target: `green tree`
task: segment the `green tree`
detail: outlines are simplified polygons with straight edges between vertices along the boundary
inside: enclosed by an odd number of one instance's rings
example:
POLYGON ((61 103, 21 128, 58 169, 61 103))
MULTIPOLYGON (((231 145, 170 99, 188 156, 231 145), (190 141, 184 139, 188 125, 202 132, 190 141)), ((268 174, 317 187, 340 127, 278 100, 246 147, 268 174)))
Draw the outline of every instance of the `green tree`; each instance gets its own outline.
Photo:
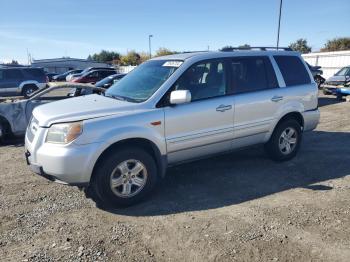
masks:
POLYGON ((174 54, 178 53, 177 52, 169 50, 169 49, 162 47, 158 49, 155 54, 156 57, 161 56, 169 55, 174 54))
POLYGON ((14 60, 13 60, 10 62, 6 63, 6 65, 19 65, 18 61, 14 60))
POLYGON ((228 51, 233 49, 235 47, 228 45, 226 46, 225 46, 218 50, 221 51, 228 51))
POLYGON ((239 48, 240 49, 249 49, 251 46, 249 44, 246 44, 242 45, 237 46, 239 47, 234 47, 230 45, 225 46, 218 50, 221 51, 230 51, 230 50, 239 48))
POLYGON ((238 48, 245 49, 249 49, 252 47, 248 44, 246 44, 238 46, 238 48))
POLYGON ((126 55, 121 57, 120 60, 120 64, 126 66, 126 65, 130 65, 134 66, 138 65, 142 62, 140 54, 132 50, 133 51, 129 51, 126 55))
POLYGON ((322 52, 331 51, 337 51, 346 50, 350 50, 350 37, 344 37, 342 38, 335 38, 327 41, 327 42, 324 47, 324 48, 321 49, 322 52))
POLYGON ((97 53, 88 56, 87 60, 93 60, 98 62, 109 63, 118 63, 120 59, 120 54, 116 52, 112 51, 109 51, 103 50, 99 53, 97 53))
POLYGON ((150 56, 149 58, 149 53, 145 52, 141 52, 139 53, 141 62, 142 63, 146 61, 149 60, 150 56))
POLYGON ((308 47, 307 40, 302 38, 301 38, 297 40, 297 41, 290 44, 289 47, 290 48, 295 51, 298 51, 303 54, 312 52, 311 51, 311 47, 309 45, 308 47))

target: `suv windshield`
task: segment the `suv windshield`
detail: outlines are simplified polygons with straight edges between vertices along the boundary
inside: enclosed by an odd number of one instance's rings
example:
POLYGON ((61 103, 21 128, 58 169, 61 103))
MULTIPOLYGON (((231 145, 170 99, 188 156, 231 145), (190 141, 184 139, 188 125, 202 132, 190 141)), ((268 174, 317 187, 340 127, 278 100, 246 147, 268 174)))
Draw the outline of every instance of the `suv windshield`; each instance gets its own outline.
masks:
POLYGON ((346 75, 347 72, 349 68, 347 67, 345 67, 343 68, 334 75, 338 76, 342 76, 346 75))
POLYGON ((148 100, 159 88, 175 71, 180 65, 181 65, 182 61, 177 61, 157 60, 146 62, 136 68, 122 79, 116 83, 111 86, 106 93, 106 96, 129 101, 134 102, 142 102, 148 100))

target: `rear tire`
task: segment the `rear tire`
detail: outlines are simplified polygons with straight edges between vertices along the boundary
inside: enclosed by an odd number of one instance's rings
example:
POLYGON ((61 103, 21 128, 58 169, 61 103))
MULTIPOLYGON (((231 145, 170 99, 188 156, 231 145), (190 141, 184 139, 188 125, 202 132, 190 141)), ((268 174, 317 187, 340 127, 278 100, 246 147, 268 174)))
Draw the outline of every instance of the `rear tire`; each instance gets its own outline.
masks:
POLYGON ((300 147, 301 142, 302 138, 302 131, 299 122, 294 119, 287 119, 282 122, 278 124, 273 133, 269 141, 265 145, 265 150, 271 159, 278 161, 285 161, 293 158, 297 153, 300 147))
POLYGON ((93 175, 91 186, 92 192, 90 195, 94 195, 93 200, 95 200, 98 206, 105 207, 124 207, 132 205, 144 200, 155 187, 158 179, 156 162, 151 155, 142 149, 136 147, 130 148, 123 147, 116 151, 108 154, 104 158, 98 165, 93 175))

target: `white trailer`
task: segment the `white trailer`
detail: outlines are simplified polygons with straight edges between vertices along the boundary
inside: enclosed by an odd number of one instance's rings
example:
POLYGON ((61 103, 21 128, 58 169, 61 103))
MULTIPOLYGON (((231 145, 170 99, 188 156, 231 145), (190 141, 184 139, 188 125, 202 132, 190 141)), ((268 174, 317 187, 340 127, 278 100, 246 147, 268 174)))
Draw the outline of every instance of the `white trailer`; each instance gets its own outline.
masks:
POLYGON ((328 78, 332 76, 343 67, 348 66, 350 65, 350 49, 349 51, 345 51, 325 52, 318 52, 306 54, 303 54, 302 56, 306 62, 307 62, 311 65, 316 66, 321 66, 323 71, 323 77, 327 79, 328 78))

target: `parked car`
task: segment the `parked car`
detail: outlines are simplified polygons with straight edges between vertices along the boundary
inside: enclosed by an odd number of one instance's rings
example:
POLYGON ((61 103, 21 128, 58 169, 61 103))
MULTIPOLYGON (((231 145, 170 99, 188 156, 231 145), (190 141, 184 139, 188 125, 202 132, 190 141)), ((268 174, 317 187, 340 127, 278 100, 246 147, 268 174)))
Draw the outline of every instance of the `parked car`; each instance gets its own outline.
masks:
POLYGON ((87 85, 68 83, 70 84, 51 85, 51 86, 38 91, 32 95, 29 99, 17 99, 5 98, 0 101, 0 141, 1 141, 10 136, 23 136, 25 132, 28 123, 31 117, 34 108, 40 105, 55 101, 78 96, 98 93, 99 94, 105 90, 91 85, 87 85))
POLYGON ((317 84, 319 89, 320 89, 322 84, 325 82, 325 78, 323 76, 322 78, 323 71, 321 70, 321 66, 313 66, 306 62, 307 66, 308 64, 309 69, 311 72, 315 81, 317 84))
POLYGON ((53 79, 53 77, 59 75, 56 73, 47 73, 46 71, 46 76, 47 76, 50 83, 53 79))
POLYGON ((73 74, 70 76, 69 80, 67 78, 67 81, 73 81, 74 79, 78 78, 87 73, 95 70, 111 70, 115 71, 115 69, 111 67, 89 67, 83 70, 83 71, 79 73, 73 74))
MULTIPOLYGON (((25 138, 25 155, 32 171, 51 180, 87 188, 87 194, 100 204, 105 205, 127 206, 140 201, 150 193, 160 178, 164 177, 167 167, 187 161, 209 156, 256 144, 264 144, 266 151, 271 158, 277 161, 284 161, 293 158, 297 153, 301 144, 303 132, 313 130, 318 125, 320 114, 318 108, 318 89, 307 66, 298 52, 285 51, 281 49, 277 51, 252 51, 206 52, 186 53, 154 58, 143 63, 106 91, 105 96, 93 95, 56 102, 36 108, 25 138)), ((213 175, 220 176, 213 169, 213 175)))
POLYGON ((81 73, 84 70, 80 69, 73 69, 75 70, 70 70, 64 73, 53 77, 52 80, 58 82, 66 81, 66 77, 73 74, 81 73))
POLYGON ((348 66, 341 69, 333 76, 327 79, 323 85, 322 84, 323 92, 326 95, 334 95, 340 100, 345 96, 350 95, 350 66, 348 66))
POLYGON ((110 75, 116 74, 116 71, 114 70, 98 69, 100 70, 96 70, 90 71, 80 76, 80 77, 75 78, 70 82, 83 83, 87 83, 94 84, 99 81, 110 75))
POLYGON ((24 67, 13 68, 0 68, 0 96, 22 95, 23 96, 28 97, 36 90, 44 88, 48 82, 48 78, 42 68, 24 67))
POLYGON ((107 76, 107 77, 99 81, 94 85, 97 87, 108 88, 117 82, 125 76, 127 75, 125 74, 115 74, 113 75, 107 76))

